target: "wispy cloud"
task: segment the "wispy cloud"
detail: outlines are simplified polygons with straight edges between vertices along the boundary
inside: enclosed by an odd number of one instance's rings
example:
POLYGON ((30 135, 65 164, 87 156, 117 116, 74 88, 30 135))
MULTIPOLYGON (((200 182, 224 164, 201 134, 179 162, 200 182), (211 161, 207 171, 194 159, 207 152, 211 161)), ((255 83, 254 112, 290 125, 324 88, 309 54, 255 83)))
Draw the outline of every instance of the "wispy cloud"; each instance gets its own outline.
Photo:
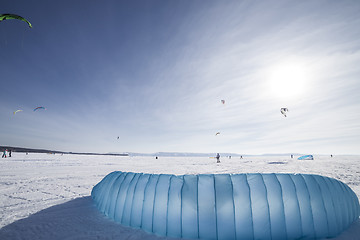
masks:
MULTIPOLYGON (((82 20, 72 25, 62 26, 75 12, 69 11, 55 23, 56 30, 45 22, 39 23, 37 33, 30 36, 23 54, 17 50, 16 55, 30 61, 20 61, 23 71, 15 71, 16 59, 4 63, 4 77, 16 76, 16 92, 6 91, 0 98, 3 103, 0 114, 3 123, 1 143, 57 146, 63 148, 102 151, 178 151, 215 152, 219 151, 252 153, 296 151, 358 153, 357 147, 360 143, 359 100, 360 31, 358 27, 360 4, 354 1, 330 2, 326 1, 306 2, 269 1, 265 2, 241 1, 203 3, 155 4, 150 10, 129 4, 128 8, 133 10, 132 16, 118 9, 124 9, 123 3, 117 3, 113 6, 92 4, 79 16, 82 20), (300 66, 305 70, 304 91, 296 97, 291 94, 274 94, 270 89, 273 83, 270 76, 274 68, 284 66, 289 63, 300 66), (22 106, 29 108, 38 104, 46 104, 50 110, 44 115, 24 115, 24 121, 8 119, 6 112, 22 106), (97 8, 107 11, 107 17, 84 21, 97 8), (289 107, 287 119, 280 114, 280 107, 289 107), (119 135, 119 141, 113 141, 119 135)), ((66 6, 59 3, 58 9, 62 10, 66 6)))

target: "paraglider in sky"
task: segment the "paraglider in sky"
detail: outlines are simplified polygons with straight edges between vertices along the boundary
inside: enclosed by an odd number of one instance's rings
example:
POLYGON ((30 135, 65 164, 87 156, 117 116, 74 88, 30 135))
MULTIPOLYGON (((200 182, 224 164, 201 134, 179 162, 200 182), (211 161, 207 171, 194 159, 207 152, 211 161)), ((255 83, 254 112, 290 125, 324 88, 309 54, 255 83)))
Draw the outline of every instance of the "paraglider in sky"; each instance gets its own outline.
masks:
POLYGON ((221 100, 221 103, 224 104, 225 104, 225 100, 221 100))
POLYGON ((28 27, 32 28, 32 26, 30 22, 24 18, 18 15, 14 14, 1 14, 0 17, 0 22, 4 20, 13 19, 17 19, 25 22, 30 26, 28 27))
POLYGON ((220 132, 218 132, 214 135, 216 136, 220 134, 220 132))
POLYGON ((46 108, 44 107, 37 107, 33 110, 36 111, 40 109, 42 109, 46 110, 46 108))
POLYGON ((13 112, 14 116, 17 112, 20 112, 24 110, 19 110, 21 109, 15 111, 13 112))
POLYGON ((280 110, 282 114, 286 117, 287 117, 286 114, 289 110, 287 109, 289 108, 281 108, 280 110))

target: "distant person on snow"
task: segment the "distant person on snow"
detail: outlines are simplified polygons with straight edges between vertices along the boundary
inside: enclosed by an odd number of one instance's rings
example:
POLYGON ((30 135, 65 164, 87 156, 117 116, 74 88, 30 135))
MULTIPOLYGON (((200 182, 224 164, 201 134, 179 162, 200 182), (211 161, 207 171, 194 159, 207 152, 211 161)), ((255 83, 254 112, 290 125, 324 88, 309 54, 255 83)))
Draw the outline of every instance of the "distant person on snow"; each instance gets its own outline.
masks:
POLYGON ((218 163, 220 163, 220 154, 218 152, 216 156, 217 162, 218 163))
POLYGON ((13 150, 9 150, 8 153, 9 153, 9 157, 11 157, 12 151, 13 150))
POLYGON ((7 149, 5 149, 3 153, 2 158, 6 158, 7 156, 6 155, 7 149))

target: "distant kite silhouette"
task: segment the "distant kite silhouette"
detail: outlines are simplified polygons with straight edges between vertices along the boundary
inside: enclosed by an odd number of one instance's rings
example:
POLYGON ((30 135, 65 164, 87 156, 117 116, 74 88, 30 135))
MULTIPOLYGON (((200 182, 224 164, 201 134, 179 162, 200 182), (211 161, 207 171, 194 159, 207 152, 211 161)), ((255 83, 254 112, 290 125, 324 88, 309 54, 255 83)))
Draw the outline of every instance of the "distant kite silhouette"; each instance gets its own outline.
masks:
POLYGON ((287 109, 289 108, 281 108, 280 111, 285 117, 287 117, 286 114, 289 110, 287 109))
POLYGON ((1 14, 0 17, 0 22, 6 20, 11 19, 15 19, 23 21, 27 23, 30 28, 32 28, 32 26, 30 22, 24 18, 18 15, 14 14, 1 14))
POLYGON ((44 107, 37 107, 32 111, 36 111, 40 109, 46 110, 46 108, 44 107))

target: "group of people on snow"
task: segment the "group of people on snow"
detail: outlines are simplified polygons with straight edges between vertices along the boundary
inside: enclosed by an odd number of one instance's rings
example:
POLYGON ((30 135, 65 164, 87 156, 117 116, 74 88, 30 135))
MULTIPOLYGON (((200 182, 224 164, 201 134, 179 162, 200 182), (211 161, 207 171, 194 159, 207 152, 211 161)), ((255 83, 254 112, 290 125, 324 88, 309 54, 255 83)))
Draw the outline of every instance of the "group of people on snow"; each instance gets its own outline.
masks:
POLYGON ((5 149, 3 153, 2 158, 6 158, 7 157, 7 153, 10 158, 12 153, 11 148, 10 150, 6 149, 5 149))
MULTIPOLYGON (((217 159, 217 163, 220 163, 220 155, 218 152, 215 158, 217 159)), ((243 159, 243 156, 240 156, 240 159, 243 159)), ((229 159, 231 159, 231 156, 228 156, 229 159)))

